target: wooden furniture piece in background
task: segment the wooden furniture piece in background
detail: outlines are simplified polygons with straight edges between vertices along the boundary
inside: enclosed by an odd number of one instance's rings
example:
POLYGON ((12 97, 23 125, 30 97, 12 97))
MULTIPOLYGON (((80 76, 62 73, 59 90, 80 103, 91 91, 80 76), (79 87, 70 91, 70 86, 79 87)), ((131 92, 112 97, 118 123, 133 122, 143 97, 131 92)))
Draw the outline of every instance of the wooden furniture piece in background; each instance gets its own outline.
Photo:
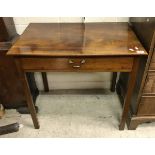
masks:
MULTIPOLYGON (((0 17, 0 98, 1 102, 5 108, 15 108, 17 109, 23 107, 27 107, 25 94, 24 93, 23 86, 18 74, 17 68, 14 60, 12 56, 6 56, 6 53, 18 38, 19 37, 16 31, 14 23, 13 18, 4 18, 0 17)), ((26 75, 29 83, 29 85, 33 99, 34 103, 39 92, 36 86, 34 77, 34 73, 29 73, 26 75)))
MULTIPOLYGON (((137 78, 135 87, 131 99, 131 105, 127 124, 129 129, 136 129, 138 125, 142 123, 147 122, 155 121, 155 18, 146 18, 148 17, 143 18, 133 17, 135 18, 130 18, 130 21, 132 28, 143 45, 148 53, 148 58, 145 58, 141 59, 140 66, 138 70, 137 78)), ((125 97, 125 96, 127 89, 127 83, 129 78, 129 74, 127 73, 120 73, 119 79, 117 85, 117 93, 119 94, 122 104, 123 104, 125 97)))
POLYGON ((28 83, 25 75, 26 72, 45 71, 58 71, 81 72, 100 72, 104 71, 111 72, 129 72, 130 78, 127 91, 126 96, 124 103, 123 111, 120 123, 119 129, 123 131, 126 121, 131 97, 135 83, 137 71, 139 64, 140 59, 147 55, 147 53, 127 23, 61 23, 55 23, 51 24, 47 23, 38 23, 34 24, 30 24, 26 29, 21 37, 12 47, 7 54, 13 56, 16 62, 18 69, 18 73, 23 83, 25 93, 33 122, 36 129, 40 128, 30 91, 29 90, 28 83), (138 50, 130 50, 138 46, 138 50))

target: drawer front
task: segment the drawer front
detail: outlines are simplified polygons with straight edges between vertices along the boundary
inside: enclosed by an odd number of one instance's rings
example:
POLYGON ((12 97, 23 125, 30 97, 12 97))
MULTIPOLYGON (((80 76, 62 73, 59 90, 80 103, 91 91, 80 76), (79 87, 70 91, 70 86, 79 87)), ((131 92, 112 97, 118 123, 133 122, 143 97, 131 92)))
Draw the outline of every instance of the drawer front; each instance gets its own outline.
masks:
POLYGON ((138 109, 137 115, 140 116, 141 116, 148 115, 146 116, 151 115, 155 115, 155 96, 142 96, 141 99, 138 109))
POLYGON ((155 95, 155 72, 149 72, 147 76, 143 91, 143 94, 150 94, 155 95))
POLYGON ((22 67, 26 70, 37 71, 47 70, 56 71, 110 71, 123 71, 121 72, 131 71, 132 69, 133 62, 133 58, 131 57, 110 57, 98 58, 100 57, 90 58, 79 57, 77 58, 18 58, 16 59, 20 59, 22 67))
POLYGON ((150 65, 149 70, 155 70, 155 52, 154 50, 153 54, 150 65))

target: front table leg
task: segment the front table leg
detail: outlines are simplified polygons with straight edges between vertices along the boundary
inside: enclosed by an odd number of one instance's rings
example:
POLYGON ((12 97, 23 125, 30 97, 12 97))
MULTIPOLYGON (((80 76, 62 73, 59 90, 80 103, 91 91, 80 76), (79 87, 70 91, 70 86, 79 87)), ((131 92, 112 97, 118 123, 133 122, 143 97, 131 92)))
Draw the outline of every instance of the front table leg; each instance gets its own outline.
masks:
POLYGON ((139 57, 135 57, 137 58, 134 58, 133 67, 131 73, 130 71, 130 75, 128 83, 127 91, 125 99, 123 106, 123 111, 119 127, 119 130, 124 130, 126 120, 127 120, 129 110, 131 101, 131 97, 133 92, 136 80, 137 70, 138 72, 139 61, 139 57))
POLYGON ((21 66, 20 62, 20 58, 19 61, 17 58, 16 61, 15 61, 17 66, 19 75, 22 82, 23 83, 24 91, 25 94, 28 107, 29 110, 32 118, 35 129, 39 129, 40 128, 39 123, 37 117, 36 109, 35 108, 31 94, 30 90, 26 76, 26 71, 25 73, 21 66))

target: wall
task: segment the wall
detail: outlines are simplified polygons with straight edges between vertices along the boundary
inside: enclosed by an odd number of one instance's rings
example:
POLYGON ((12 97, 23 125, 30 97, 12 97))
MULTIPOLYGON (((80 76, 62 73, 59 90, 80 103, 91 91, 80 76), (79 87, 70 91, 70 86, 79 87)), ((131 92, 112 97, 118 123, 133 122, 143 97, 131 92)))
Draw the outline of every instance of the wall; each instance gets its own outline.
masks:
MULTIPOLYGON (((111 73, 64 73, 60 72, 58 73, 48 73, 48 77, 49 85, 50 89, 82 89, 101 88, 110 88, 111 80, 111 73)), ((48 22, 82 22, 84 21, 82 17, 14 17, 14 20, 17 31, 18 34, 22 34, 25 29, 28 25, 29 23, 33 22, 38 22, 43 23, 48 22)), ((85 17, 85 22, 128 22, 129 17, 85 17)), ((38 88, 41 90, 43 90, 42 78, 41 77, 40 73, 35 73, 35 76, 38 88)))

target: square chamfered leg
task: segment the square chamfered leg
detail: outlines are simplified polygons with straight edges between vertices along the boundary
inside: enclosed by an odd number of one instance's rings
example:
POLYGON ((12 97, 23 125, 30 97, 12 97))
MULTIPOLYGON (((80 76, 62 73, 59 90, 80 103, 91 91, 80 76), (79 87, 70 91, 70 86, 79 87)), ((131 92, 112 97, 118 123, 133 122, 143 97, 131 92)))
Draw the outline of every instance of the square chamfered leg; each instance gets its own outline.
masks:
POLYGON ((20 59, 16 58, 15 61, 18 71, 19 76, 21 79, 22 83, 24 87, 24 91, 26 98, 26 100, 28 107, 29 110, 32 118, 35 129, 39 129, 40 128, 38 120, 36 111, 33 101, 30 90, 26 76, 26 72, 24 72, 20 63, 20 59))
POLYGON ((125 100, 123 106, 123 110, 121 119, 119 127, 119 130, 124 130, 125 124, 127 120, 128 115, 131 102, 131 98, 135 85, 137 72, 139 64, 139 57, 135 57, 134 60, 132 70, 131 70, 129 79, 128 84, 127 92, 125 98, 125 100))
POLYGON ((116 82, 117 76, 117 72, 113 72, 112 75, 111 90, 111 92, 115 92, 116 82))
POLYGON ((43 83, 44 87, 44 90, 45 92, 49 92, 49 87, 48 83, 47 74, 46 72, 41 72, 42 76, 43 83))

